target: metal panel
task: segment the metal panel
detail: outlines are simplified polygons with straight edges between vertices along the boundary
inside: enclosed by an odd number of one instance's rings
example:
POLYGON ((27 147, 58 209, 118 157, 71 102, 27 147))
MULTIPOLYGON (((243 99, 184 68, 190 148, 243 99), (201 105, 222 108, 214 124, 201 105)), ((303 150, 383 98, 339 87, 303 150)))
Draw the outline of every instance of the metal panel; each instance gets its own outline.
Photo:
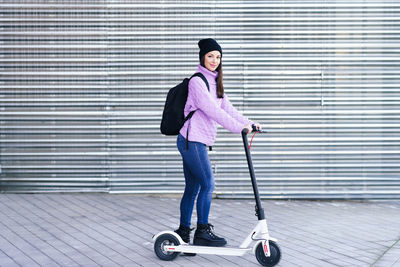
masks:
MULTIPOLYGON (((175 147, 175 138, 162 136, 157 130, 167 90, 194 72, 198 61, 197 41, 201 38, 214 37, 220 42, 224 50, 223 64, 226 90, 235 106, 248 117, 263 124, 268 134, 256 136, 252 151, 261 194, 265 198, 397 198, 400 192, 400 75, 400 3, 395 1, 107 1, 4 1, 0 2, 0 99, 1 191, 6 192, 46 192, 87 191, 143 193, 181 193, 184 183, 180 159, 175 147)), ((216 179, 216 194, 220 197, 247 197, 252 195, 241 138, 221 128, 214 149, 210 154, 216 179)))

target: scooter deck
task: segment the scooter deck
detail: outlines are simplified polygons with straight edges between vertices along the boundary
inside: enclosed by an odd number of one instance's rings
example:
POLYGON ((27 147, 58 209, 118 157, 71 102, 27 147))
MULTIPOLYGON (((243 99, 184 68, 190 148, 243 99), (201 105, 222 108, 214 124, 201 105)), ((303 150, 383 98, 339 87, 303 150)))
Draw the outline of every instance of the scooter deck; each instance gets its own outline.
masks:
POLYGON ((180 245, 176 246, 172 245, 168 245, 163 247, 164 251, 175 252, 193 253, 202 254, 227 255, 230 256, 241 256, 251 250, 251 248, 245 248, 223 247, 216 247, 204 246, 184 245, 180 245))

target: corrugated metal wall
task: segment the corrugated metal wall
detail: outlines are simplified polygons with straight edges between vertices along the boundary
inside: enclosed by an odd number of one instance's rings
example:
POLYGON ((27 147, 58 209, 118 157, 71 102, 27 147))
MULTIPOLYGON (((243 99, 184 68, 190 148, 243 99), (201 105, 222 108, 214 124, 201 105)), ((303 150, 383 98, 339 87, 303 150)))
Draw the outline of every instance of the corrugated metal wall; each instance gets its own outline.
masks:
MULTIPOLYGON (((264 198, 388 198, 399 197, 400 189, 400 46, 400 5, 398 1, 114 1, 5 1, 0 2, 0 98, 1 192, 84 191, 137 192, 181 192, 184 184, 180 159, 175 147, 175 138, 161 136, 158 129, 165 96, 169 88, 195 71, 198 59, 197 40, 214 36, 224 48, 225 88, 235 106, 251 119, 261 122, 270 133, 256 136, 252 151, 261 193, 264 198)), ((252 193, 240 137, 220 129, 217 142, 211 155, 216 179, 216 193, 221 197, 247 197, 252 193)))

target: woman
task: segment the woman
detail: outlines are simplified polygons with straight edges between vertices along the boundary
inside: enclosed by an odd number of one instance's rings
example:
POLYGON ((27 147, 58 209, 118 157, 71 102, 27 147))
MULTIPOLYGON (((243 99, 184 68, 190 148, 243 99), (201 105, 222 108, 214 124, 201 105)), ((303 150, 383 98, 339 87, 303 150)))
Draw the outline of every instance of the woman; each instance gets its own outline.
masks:
MULTIPOLYGON (((193 110, 196 110, 192 118, 187 121, 181 129, 177 139, 177 146, 183 160, 183 168, 185 179, 185 190, 180 203, 180 227, 175 232, 179 234, 185 242, 189 243, 190 239, 190 232, 191 218, 195 200, 197 196, 197 228, 194 235, 193 245, 216 246, 223 246, 227 243, 225 239, 214 234, 213 227, 208 221, 213 189, 214 189, 214 179, 210 162, 206 146, 212 146, 216 136, 218 124, 222 125, 226 129, 234 133, 240 133, 245 127, 251 132, 253 122, 241 115, 232 105, 224 93, 222 65, 222 47, 213 39, 209 38, 198 41, 200 64, 197 71, 203 74, 207 80, 209 85, 209 91, 203 80, 197 76, 192 78, 189 83, 189 91, 187 101, 185 107, 185 117, 193 110)), ((255 125, 261 129, 260 125, 255 125)))

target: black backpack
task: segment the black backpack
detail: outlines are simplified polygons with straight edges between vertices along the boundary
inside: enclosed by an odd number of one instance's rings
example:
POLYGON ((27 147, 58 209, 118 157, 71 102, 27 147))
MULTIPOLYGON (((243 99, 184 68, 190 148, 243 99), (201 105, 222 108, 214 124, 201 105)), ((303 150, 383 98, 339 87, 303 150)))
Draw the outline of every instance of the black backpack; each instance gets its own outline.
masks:
POLYGON ((191 118, 196 110, 192 111, 185 118, 184 114, 184 110, 188 95, 188 86, 190 79, 196 76, 200 77, 204 81, 209 91, 209 85, 206 79, 202 73, 196 73, 189 78, 185 78, 181 83, 170 89, 167 95, 160 126, 161 133, 165 135, 178 135, 180 130, 183 126, 185 122, 191 118))

